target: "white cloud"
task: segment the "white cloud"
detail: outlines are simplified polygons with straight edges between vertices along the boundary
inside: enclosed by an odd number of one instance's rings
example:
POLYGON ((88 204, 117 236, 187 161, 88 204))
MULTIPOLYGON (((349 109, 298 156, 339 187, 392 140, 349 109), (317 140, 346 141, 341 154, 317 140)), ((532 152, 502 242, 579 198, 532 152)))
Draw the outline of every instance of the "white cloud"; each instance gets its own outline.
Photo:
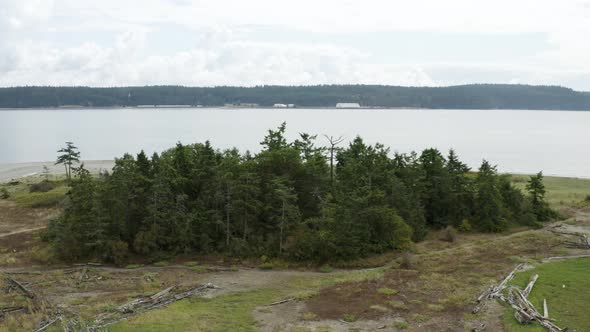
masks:
POLYGON ((356 50, 323 45, 259 43, 230 41, 216 44, 214 48, 194 49, 167 56, 136 56, 143 44, 127 32, 118 39, 134 41, 117 43, 115 47, 105 49, 91 43, 65 49, 53 48, 47 44, 25 43, 15 49, 15 56, 19 61, 16 67, 0 76, 0 85, 21 85, 30 83, 56 85, 90 85, 94 86, 117 85, 160 84, 215 85, 302 84, 317 83, 375 83, 403 85, 433 85, 432 81, 422 69, 412 66, 369 64, 365 62, 366 55, 356 50))
POLYGON ((0 0, 0 86, 32 84, 93 85, 179 84, 192 85, 223 85, 357 83, 371 83, 405 85, 438 85, 479 82, 513 82, 569 85, 581 89, 590 89, 584 78, 590 75, 590 46, 583 38, 590 33, 590 1, 514 0, 481 1, 465 0, 370 0, 362 2, 349 0, 250 1, 234 0, 113 0, 91 1, 69 0, 0 0), (512 59, 477 60, 477 52, 466 45, 455 52, 473 52, 475 58, 468 63, 459 60, 444 63, 430 60, 418 53, 408 55, 411 60, 398 63, 379 53, 379 48, 396 41, 371 39, 371 32, 413 31, 454 34, 507 35, 534 33, 546 36, 549 46, 512 59), (373 46, 371 53, 351 40, 349 45, 314 40, 317 34, 345 37, 363 32, 373 46), (170 25, 179 26, 195 33, 174 38, 175 50, 159 52, 170 45, 159 47, 153 36, 159 30, 173 38, 177 32, 170 25), (272 31, 293 31, 306 37, 295 40, 275 38, 270 42, 259 36, 253 27, 265 27, 272 31), (244 38, 243 31, 251 32, 244 38))

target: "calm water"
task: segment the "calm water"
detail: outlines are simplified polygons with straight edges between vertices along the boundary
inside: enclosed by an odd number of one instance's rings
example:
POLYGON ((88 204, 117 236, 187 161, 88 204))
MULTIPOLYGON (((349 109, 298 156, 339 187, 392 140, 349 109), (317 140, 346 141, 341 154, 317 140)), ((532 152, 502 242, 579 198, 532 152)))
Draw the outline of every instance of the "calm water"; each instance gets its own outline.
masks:
POLYGON ((242 150, 258 151, 267 129, 276 127, 286 120, 288 137, 295 138, 300 131, 317 134, 320 143, 324 143, 323 135, 343 136, 349 140, 360 134, 369 143, 382 142, 394 151, 406 152, 432 147, 447 151, 452 146, 463 160, 474 168, 485 158, 498 165, 501 172, 531 173, 542 170, 547 174, 590 177, 590 112, 479 110, 359 110, 313 109, 276 110, 269 109, 117 109, 51 110, 0 110, 0 163, 9 163, 54 160, 58 149, 68 140, 74 141, 81 150, 83 159, 112 159, 126 152, 138 152, 141 148, 150 153, 171 147, 178 141, 185 143, 211 141, 214 146, 221 148, 237 147, 242 150))

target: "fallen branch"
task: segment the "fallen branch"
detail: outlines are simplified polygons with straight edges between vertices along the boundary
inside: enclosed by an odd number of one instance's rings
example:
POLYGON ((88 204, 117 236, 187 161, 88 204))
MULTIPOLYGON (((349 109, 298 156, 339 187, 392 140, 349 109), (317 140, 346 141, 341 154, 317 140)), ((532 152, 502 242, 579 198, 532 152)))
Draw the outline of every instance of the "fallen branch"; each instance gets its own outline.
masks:
POLYGON ((293 298, 289 298, 287 299, 286 299, 279 301, 268 304, 267 306, 272 306, 281 304, 289 302, 295 299, 293 298))
POLYGON ((85 267, 84 268, 81 272, 79 278, 77 282, 77 285, 81 284, 83 281, 85 276, 86 276, 88 269, 89 268, 85 267))
POLYGON ((57 317, 50 321, 44 324, 42 324, 42 326, 35 330, 33 331, 35 332, 39 332, 43 331, 56 322, 62 319, 61 315, 60 317, 57 317))
POLYGON ((10 286, 12 286, 16 288, 22 292, 26 297, 33 299, 35 298, 35 293, 27 289, 24 285, 12 278, 5 274, 4 275, 5 279, 6 279, 10 286))

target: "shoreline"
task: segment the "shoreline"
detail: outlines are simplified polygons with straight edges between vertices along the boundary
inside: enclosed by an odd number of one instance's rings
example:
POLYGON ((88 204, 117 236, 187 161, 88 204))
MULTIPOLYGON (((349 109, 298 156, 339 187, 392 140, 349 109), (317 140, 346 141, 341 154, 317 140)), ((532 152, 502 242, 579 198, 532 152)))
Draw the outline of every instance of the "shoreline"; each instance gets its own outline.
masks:
POLYGON ((1 108, 0 112, 5 111, 18 111, 37 110, 54 111, 65 110, 74 111, 97 110, 154 110, 195 110, 208 109, 231 110, 275 110, 279 111, 302 110, 431 110, 435 111, 440 110, 445 111, 536 111, 575 112, 590 112, 590 109, 556 109, 514 108, 437 108, 413 107, 401 106, 403 107, 385 106, 381 107, 377 106, 364 106, 352 108, 346 107, 322 106, 303 106, 284 108, 269 106, 244 107, 236 106, 231 107, 227 106, 205 106, 201 107, 193 106, 181 107, 160 105, 152 107, 124 106, 111 106, 93 107, 87 106, 65 107, 56 107, 52 106, 42 107, 1 108))
MULTIPOLYGON (((48 166, 51 175, 65 174, 63 165, 54 165, 55 161, 47 161, 45 162, 33 162, 11 163, 0 164, 0 183, 18 179, 30 176, 43 175, 43 165, 48 166)), ((86 168, 93 173, 97 173, 99 170, 104 169, 111 171, 114 165, 114 160, 82 160, 86 168)))
MULTIPOLYGON (((43 166, 46 165, 49 169, 51 175, 60 175, 65 173, 62 165, 54 165, 54 161, 38 161, 34 162, 4 163, 0 163, 0 183, 7 182, 14 180, 31 176, 41 176, 43 173, 43 166)), ((111 172, 115 162, 114 160, 82 160, 86 168, 93 173, 98 173, 100 170, 105 169, 111 172)), ((590 176, 584 176, 564 175, 544 173, 543 175, 547 177, 567 178, 574 179, 590 180, 590 176)), ((517 172, 500 172, 500 174, 508 174, 516 176, 531 176, 532 174, 517 172)))

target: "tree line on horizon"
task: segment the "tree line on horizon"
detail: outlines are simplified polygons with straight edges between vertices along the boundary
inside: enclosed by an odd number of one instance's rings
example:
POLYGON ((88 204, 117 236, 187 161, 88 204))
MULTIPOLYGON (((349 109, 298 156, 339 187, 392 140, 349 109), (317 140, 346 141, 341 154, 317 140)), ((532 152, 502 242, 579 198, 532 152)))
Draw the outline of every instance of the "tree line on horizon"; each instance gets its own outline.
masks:
MULTIPOLYGON (((512 225, 535 226, 556 216, 544 199, 545 192, 542 173, 530 177, 526 194, 512 185, 509 176, 498 174, 495 166, 484 160, 477 171, 472 171, 451 149, 446 157, 436 149, 426 149, 420 153, 396 153, 390 157, 390 150, 382 144, 368 145, 358 136, 346 147, 331 145, 327 148, 316 145, 316 136, 304 134, 290 143, 285 137, 286 126, 284 122, 278 129, 268 131, 262 142, 262 151, 256 154, 242 153, 236 149, 216 150, 208 142, 185 145, 178 143, 171 149, 149 157, 142 151, 135 156, 128 154, 116 159, 112 174, 93 176, 82 166, 75 168, 62 215, 51 223, 45 235, 59 256, 66 260, 97 259, 118 263, 124 262, 129 255, 153 257, 190 253, 224 253, 230 255, 280 257, 296 260, 321 262, 352 259, 408 247, 412 241, 421 241, 430 229, 453 227, 463 231, 502 232, 512 225)), ((78 152, 70 141, 64 154, 78 152)), ((72 158, 60 156, 58 161, 66 162, 72 158)))
POLYGON ((447 87, 410 87, 375 85, 337 85, 233 87, 229 86, 207 87, 164 86, 120 87, 97 88, 89 87, 44 87, 40 86, 0 88, 0 108, 32 108, 69 106, 96 107, 134 107, 140 105, 183 105, 222 106, 226 104, 249 103, 267 107, 277 103, 292 104, 302 107, 333 107, 340 102, 358 103, 366 107, 395 107, 449 109, 540 109, 569 110, 590 110, 590 93, 556 86, 542 86, 499 84, 473 84, 447 87))

